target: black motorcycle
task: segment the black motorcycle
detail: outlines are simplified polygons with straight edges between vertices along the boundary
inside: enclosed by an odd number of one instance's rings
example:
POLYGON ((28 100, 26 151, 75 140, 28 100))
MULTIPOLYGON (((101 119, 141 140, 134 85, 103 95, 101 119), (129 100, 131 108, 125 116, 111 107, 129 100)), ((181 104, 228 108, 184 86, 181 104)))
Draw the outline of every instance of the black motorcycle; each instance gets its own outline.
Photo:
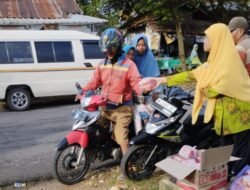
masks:
POLYGON ((175 87, 167 90, 169 91, 165 95, 161 95, 152 105, 154 109, 146 126, 138 135, 131 139, 130 143, 130 147, 128 151, 124 156, 121 162, 121 168, 124 176, 132 180, 141 180, 150 176, 154 171, 156 169, 155 164, 170 155, 177 153, 180 148, 184 145, 188 145, 195 146, 199 149, 205 148, 214 147, 219 145, 219 138, 214 131, 212 122, 205 124, 203 122, 204 114, 200 113, 198 120, 195 125, 191 125, 191 114, 193 99, 192 93, 187 93, 180 88, 175 87))

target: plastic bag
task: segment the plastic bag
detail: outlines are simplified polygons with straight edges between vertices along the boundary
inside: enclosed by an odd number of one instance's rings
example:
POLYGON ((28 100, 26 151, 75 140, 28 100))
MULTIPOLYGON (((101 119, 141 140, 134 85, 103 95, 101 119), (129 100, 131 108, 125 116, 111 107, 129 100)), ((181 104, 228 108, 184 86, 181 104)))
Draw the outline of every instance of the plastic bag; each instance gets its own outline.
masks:
POLYGON ((244 167, 238 174, 230 187, 230 190, 250 190, 250 166, 248 165, 244 167))

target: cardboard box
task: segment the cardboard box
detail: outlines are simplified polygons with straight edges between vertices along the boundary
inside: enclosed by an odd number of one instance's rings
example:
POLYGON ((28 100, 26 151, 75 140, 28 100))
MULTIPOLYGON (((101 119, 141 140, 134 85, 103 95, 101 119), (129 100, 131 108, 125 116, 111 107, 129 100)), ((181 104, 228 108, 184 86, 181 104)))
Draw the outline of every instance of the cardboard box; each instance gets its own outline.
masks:
POLYGON ((225 178, 225 180, 211 184, 206 186, 198 187, 194 184, 189 182, 190 181, 185 180, 179 181, 178 182, 176 185, 182 190, 226 190, 227 188, 227 181, 225 178))
POLYGON ((197 190, 195 189, 204 190, 226 190, 227 188, 225 184, 227 184, 227 181, 223 181, 212 185, 201 187, 203 188, 198 188, 193 184, 185 180, 180 181, 179 180, 177 184, 171 181, 171 177, 169 178, 165 177, 167 178, 163 178, 159 183, 159 190, 197 190))
MULTIPOLYGON (((192 186, 191 190, 192 189, 208 189, 216 185, 225 183, 220 188, 227 185, 226 183, 227 177, 227 163, 230 161, 238 160, 238 158, 230 157, 233 149, 233 145, 229 145, 224 147, 214 148, 206 150, 199 150, 201 161, 199 167, 200 168, 196 168, 183 163, 181 163, 171 158, 176 155, 174 155, 167 158, 157 163, 156 166, 163 170, 173 177, 171 181, 177 184, 187 184, 192 186)), ((213 188, 213 190, 220 189, 219 188, 213 188)))

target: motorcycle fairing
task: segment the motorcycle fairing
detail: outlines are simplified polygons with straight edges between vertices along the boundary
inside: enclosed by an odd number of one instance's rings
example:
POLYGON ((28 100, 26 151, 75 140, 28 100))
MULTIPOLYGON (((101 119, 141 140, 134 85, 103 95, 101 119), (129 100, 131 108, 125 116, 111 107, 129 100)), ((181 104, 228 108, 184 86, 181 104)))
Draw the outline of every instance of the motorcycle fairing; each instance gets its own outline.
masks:
POLYGON ((75 144, 79 144, 81 147, 86 148, 88 146, 89 142, 89 137, 87 133, 83 131, 81 131, 75 130, 77 131, 73 131, 69 133, 66 137, 68 144, 69 145, 75 144))

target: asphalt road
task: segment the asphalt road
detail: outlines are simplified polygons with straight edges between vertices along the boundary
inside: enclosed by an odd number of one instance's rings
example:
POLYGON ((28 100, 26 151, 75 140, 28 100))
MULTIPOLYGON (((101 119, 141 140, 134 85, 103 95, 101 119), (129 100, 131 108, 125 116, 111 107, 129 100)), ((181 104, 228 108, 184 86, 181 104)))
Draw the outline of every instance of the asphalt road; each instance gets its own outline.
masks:
POLYGON ((17 181, 26 182, 41 179, 46 179, 51 178, 51 170, 56 146, 59 141, 71 130, 72 122, 73 121, 70 116, 72 109, 79 107, 77 104, 73 104, 72 97, 67 99, 46 101, 39 102, 32 106, 31 110, 23 112, 12 112, 7 109, 4 104, 0 103, 0 187, 9 184, 11 184, 17 181))

